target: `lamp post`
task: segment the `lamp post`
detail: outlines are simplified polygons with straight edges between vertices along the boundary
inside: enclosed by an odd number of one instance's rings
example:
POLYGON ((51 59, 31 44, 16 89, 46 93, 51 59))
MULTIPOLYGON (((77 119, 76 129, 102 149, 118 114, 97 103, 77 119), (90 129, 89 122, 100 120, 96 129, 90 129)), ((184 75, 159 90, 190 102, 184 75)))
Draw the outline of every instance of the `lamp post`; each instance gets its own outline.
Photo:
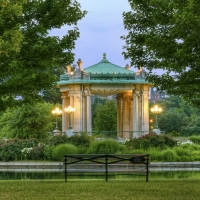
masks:
POLYGON ((153 119, 151 119, 149 120, 150 124, 150 129, 153 130, 153 121, 154 123, 153 119))
POLYGON ((76 109, 70 106, 68 106, 68 107, 64 109, 67 114, 68 112, 69 116, 69 125, 68 129, 72 130, 70 129, 72 129, 71 120, 71 114, 74 113, 75 110, 76 109))
POLYGON ((58 119, 57 121, 58 116, 62 114, 62 110, 58 109, 60 108, 54 108, 56 109, 52 110, 52 114, 56 116, 56 126, 54 132, 55 133, 60 132, 58 129, 58 119))
POLYGON ((161 111, 162 113, 162 107, 161 109, 158 105, 154 105, 154 106, 155 107, 151 108, 151 112, 155 113, 156 115, 155 128, 155 129, 159 129, 158 126, 157 117, 157 113, 158 115, 161 111))

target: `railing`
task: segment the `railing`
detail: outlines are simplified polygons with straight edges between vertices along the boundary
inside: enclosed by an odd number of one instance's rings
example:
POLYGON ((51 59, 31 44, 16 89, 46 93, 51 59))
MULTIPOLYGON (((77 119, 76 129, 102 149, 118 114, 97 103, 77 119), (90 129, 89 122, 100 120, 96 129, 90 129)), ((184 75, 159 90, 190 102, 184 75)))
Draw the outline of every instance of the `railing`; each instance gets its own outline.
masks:
MULTIPOLYGON (((124 134, 129 135, 129 138, 128 139, 133 138, 135 138, 143 136, 150 133, 156 133, 153 131, 133 131, 135 132, 131 131, 118 131, 120 132, 114 131, 94 131, 90 132, 84 132, 85 133, 91 136, 93 135, 98 136, 99 134, 99 137, 103 139, 105 138, 122 139, 122 138, 121 138, 117 136, 124 134), (127 133, 129 134, 126 134, 127 133)), ((60 135, 66 135, 66 132, 58 132, 60 133, 56 132, 57 133, 53 132, 49 132, 47 133, 53 136, 54 134, 54 136, 59 134, 60 135)), ((75 132, 74 130, 73 134, 82 134, 83 132, 75 132)), ((161 134, 165 134, 165 131, 161 131, 161 134)), ((128 138, 124 138, 123 139, 126 139, 128 138)))

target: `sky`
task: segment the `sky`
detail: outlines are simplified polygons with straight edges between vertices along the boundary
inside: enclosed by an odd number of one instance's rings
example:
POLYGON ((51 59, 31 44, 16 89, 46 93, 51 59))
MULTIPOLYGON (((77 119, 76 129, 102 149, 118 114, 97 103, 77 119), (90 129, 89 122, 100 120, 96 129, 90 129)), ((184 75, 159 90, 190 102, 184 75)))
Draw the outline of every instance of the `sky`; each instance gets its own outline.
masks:
MULTIPOLYGON (((125 11, 130 11, 128 0, 77 0, 81 5, 81 10, 87 10, 88 14, 82 20, 78 22, 78 27, 80 31, 80 38, 76 42, 76 46, 74 51, 75 55, 75 64, 80 57, 83 63, 83 68, 88 67, 97 63, 101 61, 103 57, 103 53, 106 53, 107 60, 114 64, 124 67, 126 64, 130 64, 130 60, 125 60, 122 54, 123 48, 122 48, 125 42, 119 37, 128 33, 124 29, 122 14, 125 11)), ((55 34, 61 37, 65 34, 69 27, 63 27, 62 29, 56 30, 55 34)), ((137 69, 130 68, 134 71, 137 69)))

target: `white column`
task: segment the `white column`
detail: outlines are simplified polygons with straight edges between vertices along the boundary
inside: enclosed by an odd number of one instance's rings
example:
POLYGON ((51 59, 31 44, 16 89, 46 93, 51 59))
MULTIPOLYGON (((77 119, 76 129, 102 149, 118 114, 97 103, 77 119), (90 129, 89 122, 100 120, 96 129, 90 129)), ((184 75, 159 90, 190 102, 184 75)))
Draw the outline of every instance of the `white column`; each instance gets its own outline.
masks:
POLYGON ((92 132, 92 123, 91 114, 92 116, 91 107, 91 96, 89 93, 87 96, 87 132, 90 133, 92 132))
POLYGON ((125 92, 127 93, 123 93, 123 138, 129 138, 130 124, 130 114, 129 99, 129 93, 125 92))
POLYGON ((139 92, 138 90, 138 132, 139 130, 138 135, 138 136, 142 136, 142 94, 141 87, 139 92))
POLYGON ((122 138, 123 137, 122 126, 122 99, 121 94, 118 94, 117 97, 117 133, 119 138, 122 138))
POLYGON ((81 114, 82 118, 81 122, 82 120, 82 130, 80 131, 85 131, 86 129, 86 102, 84 93, 82 93, 82 102, 81 100, 82 108, 82 112, 81 110, 82 113, 81 114))
MULTIPOLYGON (((71 93, 69 95, 69 105, 72 107, 74 107, 74 95, 72 90, 71 93)), ((71 125, 73 130, 74 125, 74 121, 73 118, 74 118, 72 113, 71 116, 71 125)), ((68 118, 67 126, 69 129, 69 116, 68 118)), ((75 109, 76 109, 76 108, 75 107, 75 109)), ((76 110, 75 111, 76 113, 76 110)))
POLYGON ((144 85, 143 88, 143 128, 144 134, 148 134, 149 132, 149 103, 148 99, 149 91, 149 85, 144 85))
POLYGON ((143 93, 144 89, 142 85, 141 87, 141 98, 140 96, 141 100, 140 99, 141 103, 141 134, 144 135, 145 134, 144 129, 144 94, 143 93))
POLYGON ((68 123, 68 116, 66 112, 64 110, 67 106, 68 108, 68 94, 67 92, 63 92, 61 97, 62 99, 62 132, 66 132, 68 126, 67 121, 68 123))
POLYGON ((139 92, 138 87, 136 84, 136 90, 133 90, 133 137, 138 137, 138 131, 139 131, 138 127, 139 119, 138 104, 138 98, 140 91, 139 92))

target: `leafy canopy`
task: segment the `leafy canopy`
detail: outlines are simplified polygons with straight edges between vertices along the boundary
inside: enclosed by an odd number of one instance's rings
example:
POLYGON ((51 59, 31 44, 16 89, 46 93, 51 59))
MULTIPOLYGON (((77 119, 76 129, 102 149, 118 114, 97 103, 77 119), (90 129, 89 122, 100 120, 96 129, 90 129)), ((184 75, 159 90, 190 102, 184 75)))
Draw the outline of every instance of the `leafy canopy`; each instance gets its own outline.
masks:
POLYGON ((48 137, 48 132, 49 132, 53 131, 54 127, 55 127, 53 123, 55 120, 55 116, 51 115, 51 110, 54 108, 52 104, 42 103, 38 103, 33 106, 31 105, 23 105, 18 108, 12 109, 10 108, 6 110, 3 114, 0 119, 0 135, 1 137, 12 138, 22 138, 26 139, 33 138, 37 138, 39 139, 48 137))
POLYGON ((197 106, 200 106, 200 93, 199 89, 200 73, 200 45, 199 47, 200 39, 199 35, 200 25, 200 1, 196 0, 128 0, 131 7, 131 11, 123 13, 124 25, 125 29, 128 30, 128 35, 120 37, 126 42, 123 54, 125 58, 131 59, 131 64, 138 67, 141 66, 148 70, 147 75, 147 80, 155 84, 156 87, 161 90, 166 90, 170 94, 180 95, 189 102, 197 106), (153 72, 153 70, 163 69, 164 71, 163 75, 158 75, 153 72))
POLYGON ((34 1, 28 0, 27 3, 22 3, 25 1, 4 1, 2 0, 0 6, 0 71, 0 107, 5 108, 17 102, 28 102, 29 103, 41 99, 40 93, 45 90, 53 87, 56 80, 55 72, 64 66, 73 62, 74 55, 72 51, 75 47, 75 41, 80 34, 76 23, 86 15, 86 11, 82 11, 79 3, 75 0, 38 0, 34 1), (66 25, 66 33, 63 37, 53 36, 49 34, 52 29, 58 29, 66 25), (17 30, 15 39, 13 30, 17 30), (20 100, 15 101, 15 97, 20 97, 20 100), (13 10, 17 12, 11 12, 10 10, 13 10), (14 45, 10 45, 12 41, 14 45))
POLYGON ((105 104, 97 104, 95 111, 94 126, 94 130, 97 131, 116 131, 117 125, 117 106, 115 101, 113 100, 106 100, 105 104))
MULTIPOLYGON (((9 56, 13 51, 17 53, 20 49, 20 44, 23 38, 23 36, 21 32, 19 26, 20 28, 19 24, 15 23, 10 23, 9 27, 5 29, 1 29, 0 32, 0 54, 5 56, 9 56)), ((9 21, 10 22, 14 21, 14 18, 22 15, 22 6, 25 2, 26 4, 26 0, 16 0, 10 1, 4 0, 0 0, 0 21, 1 27, 6 27, 6 25, 9 21)))

